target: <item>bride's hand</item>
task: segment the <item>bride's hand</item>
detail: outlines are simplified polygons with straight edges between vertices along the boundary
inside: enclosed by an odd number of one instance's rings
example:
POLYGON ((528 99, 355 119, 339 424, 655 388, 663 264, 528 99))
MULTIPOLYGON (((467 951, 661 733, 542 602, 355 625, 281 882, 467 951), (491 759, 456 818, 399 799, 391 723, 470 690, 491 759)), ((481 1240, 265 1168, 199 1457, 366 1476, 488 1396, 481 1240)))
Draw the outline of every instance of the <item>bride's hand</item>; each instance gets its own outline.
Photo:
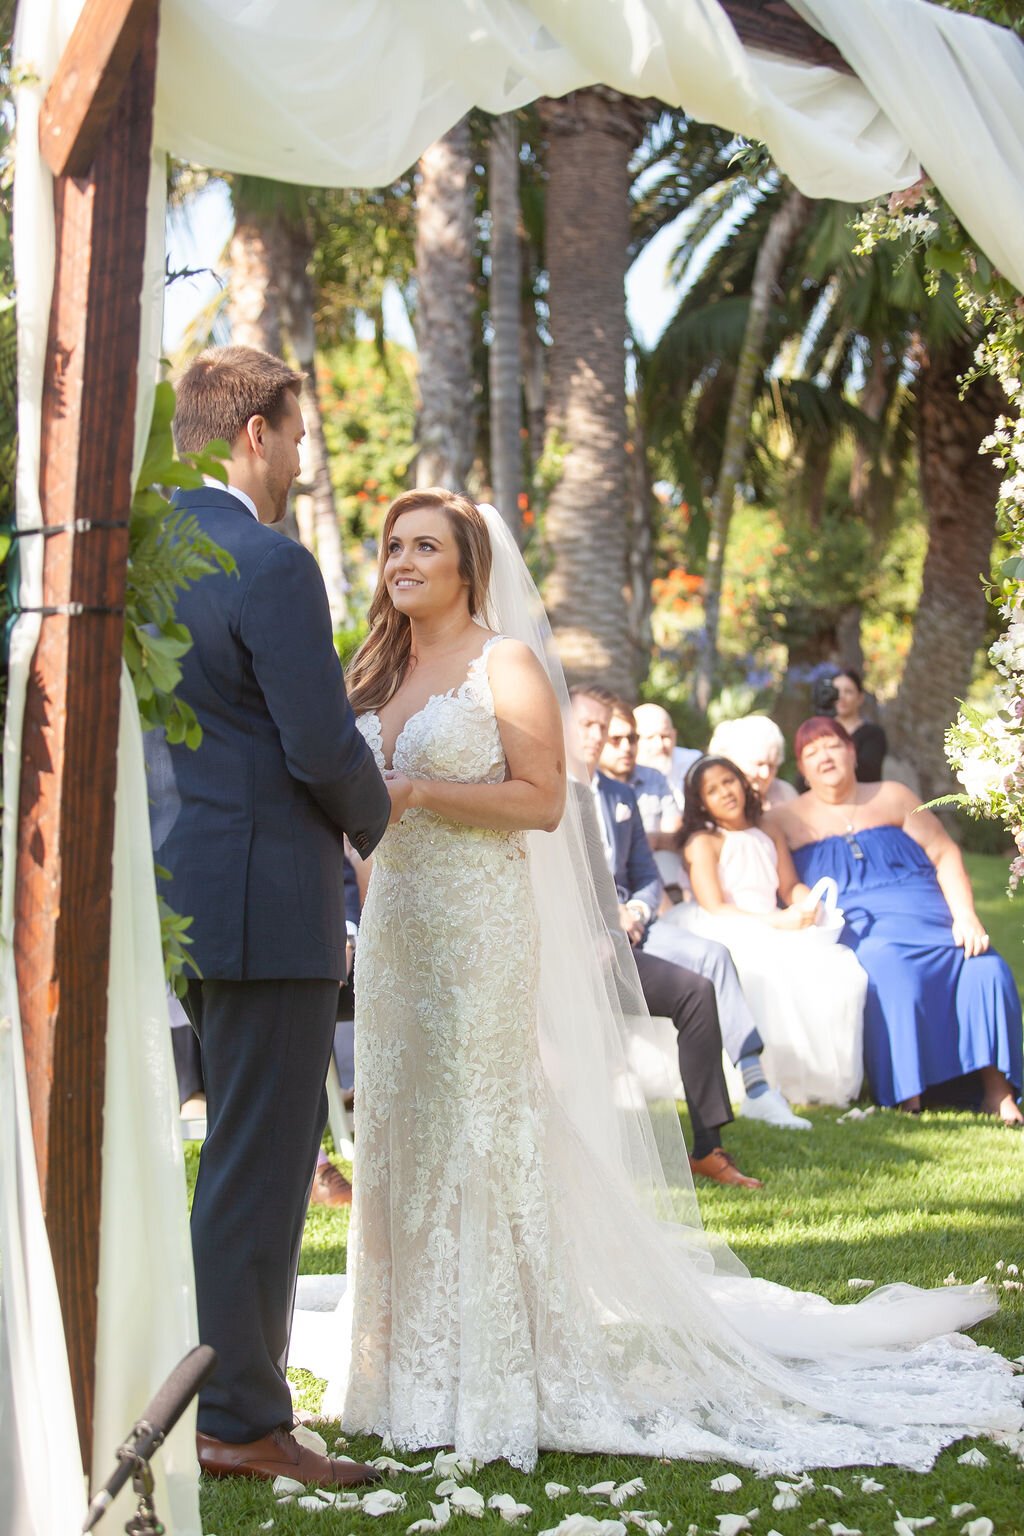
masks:
POLYGON ((398 821, 411 804, 414 791, 414 782, 403 773, 391 770, 383 774, 386 789, 391 799, 391 814, 389 820, 389 825, 398 821))

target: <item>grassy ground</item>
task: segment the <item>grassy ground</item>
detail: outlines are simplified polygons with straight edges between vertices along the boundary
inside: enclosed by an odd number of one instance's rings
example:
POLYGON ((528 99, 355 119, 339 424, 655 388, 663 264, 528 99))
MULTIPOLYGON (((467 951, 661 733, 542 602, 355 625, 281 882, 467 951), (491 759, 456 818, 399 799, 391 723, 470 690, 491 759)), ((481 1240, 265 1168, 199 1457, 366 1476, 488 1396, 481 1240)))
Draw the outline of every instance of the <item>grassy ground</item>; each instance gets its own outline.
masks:
MULTIPOLYGON (((838 1112, 818 1110, 811 1134, 785 1133, 742 1121, 729 1128, 728 1142, 743 1167, 766 1178, 766 1190, 753 1194, 707 1185, 700 1190, 705 1223, 728 1239, 754 1273, 796 1288, 817 1290, 839 1303, 857 1296, 846 1284, 851 1277, 939 1286, 950 1273, 966 1283, 986 1274, 1001 1283, 1013 1263, 1024 1273, 1024 1136, 958 1112, 927 1112, 917 1119, 879 1111, 864 1120, 838 1124, 838 1112)), ((924 1476, 884 1469, 873 1474, 882 1491, 862 1492, 863 1471, 819 1473, 797 1509, 773 1511, 774 1484, 741 1471, 742 1488, 731 1494, 713 1494, 709 1486, 727 1464, 658 1463, 634 1459, 546 1454, 530 1477, 512 1472, 503 1464, 483 1469, 467 1480, 486 1497, 501 1490, 533 1508, 517 1529, 533 1533, 554 1527, 572 1510, 609 1520, 619 1513, 575 1492, 578 1485, 643 1476, 648 1489, 625 1506, 654 1511, 681 1536, 693 1525, 714 1533, 718 1514, 761 1512, 751 1519, 752 1536, 801 1536, 810 1529, 838 1536, 837 1524, 870 1536, 893 1533, 896 1515, 934 1521, 934 1536, 959 1534, 966 1521, 987 1515, 998 1533, 1024 1533, 1024 1466, 1002 1447, 978 1441, 990 1463, 982 1468, 957 1463, 966 1442, 944 1452, 932 1473, 924 1476), (543 1491, 547 1481, 569 1485, 573 1495, 552 1503, 543 1491), (959 1504, 974 1504, 975 1512, 950 1513, 959 1504)), ((414 1520, 429 1518, 436 1480, 400 1475, 388 1484, 408 1497, 406 1510, 375 1520, 358 1511, 305 1512, 294 1506, 277 1506, 267 1485, 203 1480, 203 1531, 223 1536, 254 1532, 270 1519, 281 1536, 310 1536, 315 1530, 400 1536, 414 1520)), ((1024 985, 1023 903, 1013 908, 1003 894, 1006 867, 999 859, 974 856, 969 863, 983 920, 1024 985)), ((316 1209, 307 1220, 301 1267, 306 1274, 344 1269, 348 1213, 316 1209)), ((1003 1290, 1001 1313, 975 1330, 977 1340, 1015 1358, 1024 1352, 1024 1291, 1003 1290)), ((305 1373, 294 1373, 296 1404, 315 1413, 323 1386, 305 1373)), ((379 1454, 380 1444, 358 1439, 346 1449, 354 1457, 379 1454)), ((481 1536, 503 1529, 497 1512, 487 1511, 480 1524, 481 1536)), ((322 1430, 333 1445, 337 1425, 322 1430)))

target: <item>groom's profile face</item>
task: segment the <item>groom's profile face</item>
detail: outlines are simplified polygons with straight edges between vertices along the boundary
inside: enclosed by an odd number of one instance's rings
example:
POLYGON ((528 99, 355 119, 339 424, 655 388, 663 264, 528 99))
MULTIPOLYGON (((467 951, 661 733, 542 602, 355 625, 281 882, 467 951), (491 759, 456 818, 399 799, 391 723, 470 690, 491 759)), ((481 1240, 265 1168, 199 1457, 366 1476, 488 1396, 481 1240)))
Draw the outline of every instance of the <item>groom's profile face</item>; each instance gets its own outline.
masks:
POLYGON ((290 389, 285 391, 284 401, 275 425, 264 419, 262 434, 263 457, 262 462, 262 476, 267 508, 273 515, 261 520, 273 523, 280 522, 286 514, 289 492, 299 473, 299 446, 306 432, 297 395, 290 389))

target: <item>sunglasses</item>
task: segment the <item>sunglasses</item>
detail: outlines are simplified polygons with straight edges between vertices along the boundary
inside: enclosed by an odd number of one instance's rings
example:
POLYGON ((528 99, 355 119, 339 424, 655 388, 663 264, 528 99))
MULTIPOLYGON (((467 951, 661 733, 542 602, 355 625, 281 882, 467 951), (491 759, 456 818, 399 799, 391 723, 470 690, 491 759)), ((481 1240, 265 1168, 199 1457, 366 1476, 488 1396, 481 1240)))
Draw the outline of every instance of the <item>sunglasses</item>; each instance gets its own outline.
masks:
POLYGON ((609 735, 606 740, 610 746, 616 747, 624 744, 637 745, 639 740, 638 734, 634 733, 619 735, 609 735))

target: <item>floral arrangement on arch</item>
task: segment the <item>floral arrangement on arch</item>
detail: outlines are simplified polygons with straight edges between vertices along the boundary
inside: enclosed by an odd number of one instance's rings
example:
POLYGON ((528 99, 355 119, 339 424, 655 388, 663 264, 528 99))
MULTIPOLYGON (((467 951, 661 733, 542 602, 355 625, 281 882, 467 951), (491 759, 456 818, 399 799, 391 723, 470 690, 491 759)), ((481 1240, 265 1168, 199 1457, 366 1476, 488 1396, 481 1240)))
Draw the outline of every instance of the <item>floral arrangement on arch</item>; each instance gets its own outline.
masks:
POLYGON ((968 322, 986 328, 974 352, 974 366, 962 380, 964 391, 982 374, 996 379, 1006 396, 1007 408, 979 447, 1003 473, 997 505, 997 532, 1008 548, 995 582, 988 589, 989 600, 997 606, 1005 627, 988 654, 999 676, 995 713, 989 716, 964 705, 946 735, 946 756, 963 787, 963 794, 947 797, 945 803, 960 803, 975 817, 1000 820, 1013 837, 1018 852, 1010 867, 1009 886, 1011 893, 1024 877, 1024 298, 976 247, 926 178, 864 211, 855 226, 859 234, 858 254, 867 254, 884 241, 901 244, 905 257, 918 248, 923 252, 930 291, 934 292, 943 273, 954 277, 957 303, 968 322))

